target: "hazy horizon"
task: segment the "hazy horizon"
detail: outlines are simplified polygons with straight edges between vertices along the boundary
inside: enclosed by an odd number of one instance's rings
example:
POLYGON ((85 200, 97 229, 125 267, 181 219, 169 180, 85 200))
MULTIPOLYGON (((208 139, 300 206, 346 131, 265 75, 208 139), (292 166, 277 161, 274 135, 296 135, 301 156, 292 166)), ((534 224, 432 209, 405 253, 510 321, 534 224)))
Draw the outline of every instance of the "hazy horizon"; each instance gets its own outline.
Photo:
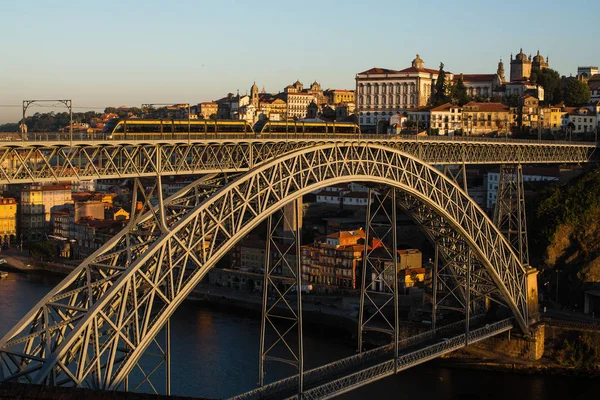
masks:
MULTIPOLYGON (((299 78, 306 86, 316 80, 325 88, 353 89, 355 74, 375 66, 394 69, 406 68, 418 52, 428 68, 437 69, 442 61, 446 70, 455 73, 494 73, 502 57, 507 76, 510 70, 509 59, 522 47, 525 53, 535 55, 537 50, 549 57, 550 67, 567 76, 576 74, 577 66, 598 65, 600 61, 588 38, 598 37, 600 29, 595 20, 600 13, 600 3, 585 0, 572 7, 555 1, 503 2, 502 6, 471 1, 457 1, 451 5, 435 0, 424 6, 384 0, 375 6, 353 0, 343 3, 307 0, 297 6, 268 1, 251 3, 234 1, 204 4, 184 0, 168 6, 156 0, 83 4, 73 1, 63 1, 57 4, 31 0, 27 2, 12 2, 3 5, 5 21, 0 26, 0 33, 5 39, 0 42, 0 123, 17 122, 21 117, 21 102, 25 99, 73 99, 74 111, 101 110, 108 106, 139 106, 143 103, 195 103, 214 100, 230 93, 246 93, 254 81, 269 92, 277 92, 299 78)), ((28 114, 50 111, 61 112, 61 108, 29 109, 28 114)))

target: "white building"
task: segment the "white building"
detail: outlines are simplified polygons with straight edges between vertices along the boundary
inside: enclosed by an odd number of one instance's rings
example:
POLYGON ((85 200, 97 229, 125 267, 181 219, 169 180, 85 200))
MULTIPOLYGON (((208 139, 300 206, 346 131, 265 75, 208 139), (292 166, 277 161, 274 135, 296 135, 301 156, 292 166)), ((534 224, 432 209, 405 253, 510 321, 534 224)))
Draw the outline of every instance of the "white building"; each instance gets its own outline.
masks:
POLYGON ((592 109, 584 107, 576 108, 578 107, 567 107, 562 117, 561 125, 564 131, 571 130, 572 133, 579 133, 594 132, 598 126, 598 113, 592 109))
MULTIPOLYGON (((559 181, 560 176, 560 172, 558 168, 546 168, 523 166, 523 182, 559 181)), ((500 174, 499 169, 491 172, 488 172, 484 178, 484 186, 487 190, 486 199, 486 208, 489 210, 493 210, 496 202, 500 174)))
POLYGON ((438 106, 421 107, 407 111, 409 121, 415 126, 416 126, 418 131, 433 129, 437 129, 439 135, 453 135, 455 131, 462 128, 462 107, 447 103, 442 105, 438 106))
MULTIPOLYGON (((433 88, 438 77, 439 71, 425 68, 423 60, 418 55, 412 62, 412 67, 400 70, 395 70, 379 68, 372 68, 356 75, 356 105, 361 129, 368 131, 375 131, 378 123, 383 120, 388 122, 390 117, 410 108, 414 108, 427 105, 431 96, 433 88)), ((451 82, 453 78, 452 73, 446 72, 447 79, 451 82)))

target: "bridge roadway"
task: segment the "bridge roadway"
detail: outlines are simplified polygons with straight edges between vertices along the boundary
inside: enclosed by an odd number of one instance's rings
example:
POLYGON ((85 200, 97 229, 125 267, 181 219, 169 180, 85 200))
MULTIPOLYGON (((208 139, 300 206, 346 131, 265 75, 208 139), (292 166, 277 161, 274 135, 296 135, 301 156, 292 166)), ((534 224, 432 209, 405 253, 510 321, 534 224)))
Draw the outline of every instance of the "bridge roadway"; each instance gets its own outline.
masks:
MULTIPOLYGON (((401 340, 399 344, 400 353, 396 362, 394 358, 394 348, 391 344, 358 354, 306 372, 304 376, 304 390, 301 399, 325 399, 334 397, 443 355, 507 331, 513 328, 512 318, 485 325, 481 319, 474 318, 470 321, 476 328, 471 330, 467 335, 464 331, 465 321, 460 321, 456 323, 401 340)), ((230 400, 279 399, 297 399, 298 385, 297 376, 293 376, 234 397, 230 400)))
POLYGON ((395 148, 418 158, 427 163, 437 165, 518 163, 522 164, 567 163, 583 163, 591 161, 597 147, 597 143, 500 139, 465 137, 363 135, 343 136, 311 134, 299 135, 274 134, 259 136, 238 134, 196 135, 182 134, 166 138, 149 135, 136 135, 135 139, 101 140, 81 139, 67 140, 64 135, 59 137, 47 136, 36 140, 0 142, 0 184, 42 182, 55 182, 63 180, 80 180, 149 177, 160 175, 184 175, 243 172, 263 162, 294 150, 326 143, 337 143, 341 145, 364 146, 378 145, 395 148))

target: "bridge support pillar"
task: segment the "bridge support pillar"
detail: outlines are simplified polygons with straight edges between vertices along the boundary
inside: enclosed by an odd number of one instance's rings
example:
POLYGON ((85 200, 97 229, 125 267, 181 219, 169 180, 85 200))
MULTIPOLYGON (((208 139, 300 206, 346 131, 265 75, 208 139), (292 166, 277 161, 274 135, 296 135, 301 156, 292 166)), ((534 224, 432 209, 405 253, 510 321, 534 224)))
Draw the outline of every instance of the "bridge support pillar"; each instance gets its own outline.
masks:
POLYGON ((528 322, 530 325, 535 323, 539 321, 540 317, 538 299, 538 288, 537 281, 538 270, 532 267, 528 267, 526 274, 527 299, 528 317, 528 322))
POLYGON ((363 337, 365 332, 372 331, 390 334, 395 342, 395 357, 398 357, 399 324, 398 317, 398 266, 396 208, 396 189, 391 188, 380 194, 372 189, 369 190, 365 228, 365 244, 363 256, 358 335, 358 351, 363 352, 363 337))
POLYGON ((522 165, 509 165, 505 164, 501 166, 493 221, 506 238, 519 258, 522 265, 529 265, 527 230, 523 180, 522 165))
POLYGON ((294 201, 291 209, 283 209, 275 215, 269 216, 267 220, 267 235, 263 287, 262 314, 260 342, 259 373, 259 385, 263 386, 265 382, 265 366, 268 361, 281 362, 292 366, 298 370, 298 392, 300 396, 303 391, 303 373, 304 369, 303 358, 302 301, 303 288, 302 283, 301 245, 301 209, 302 205, 301 200, 294 201), (285 284, 272 280, 276 273, 286 278, 289 282, 285 284), (292 343, 297 339, 297 344, 292 343))

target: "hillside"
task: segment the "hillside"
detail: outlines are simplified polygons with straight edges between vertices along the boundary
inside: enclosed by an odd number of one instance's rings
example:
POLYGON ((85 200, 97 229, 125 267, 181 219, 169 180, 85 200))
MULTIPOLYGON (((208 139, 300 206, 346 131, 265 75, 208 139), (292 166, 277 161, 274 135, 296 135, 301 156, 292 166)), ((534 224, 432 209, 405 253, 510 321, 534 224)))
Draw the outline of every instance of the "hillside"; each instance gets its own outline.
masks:
POLYGON ((543 271, 541 275, 541 284, 548 283, 543 289, 547 292, 555 293, 556 277, 558 274, 560 290, 559 296, 561 304, 573 306, 577 304, 581 305, 583 291, 600 285, 600 168, 594 168, 565 185, 552 187, 539 194, 533 203, 529 221, 532 259, 543 271))

